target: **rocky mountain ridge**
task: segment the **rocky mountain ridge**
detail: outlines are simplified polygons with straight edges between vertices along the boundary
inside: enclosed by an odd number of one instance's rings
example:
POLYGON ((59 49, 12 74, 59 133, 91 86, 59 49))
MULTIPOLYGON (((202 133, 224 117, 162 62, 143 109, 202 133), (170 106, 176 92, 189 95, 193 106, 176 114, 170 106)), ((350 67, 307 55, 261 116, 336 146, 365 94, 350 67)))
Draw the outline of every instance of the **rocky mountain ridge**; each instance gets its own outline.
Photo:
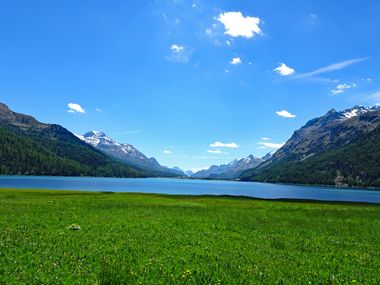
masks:
POLYGON ((146 157, 143 153, 136 149, 133 145, 125 143, 118 143, 113 139, 107 136, 104 132, 96 131, 90 131, 83 135, 77 135, 78 138, 105 153, 110 156, 120 160, 127 164, 131 165, 160 176, 181 176, 185 174, 177 169, 171 169, 167 167, 160 165, 155 158, 151 157, 151 158, 146 157))
POLYGON ((360 105, 340 112, 333 109, 324 115, 311 120, 293 134, 291 138, 268 160, 255 169, 247 170, 239 177, 244 180, 289 183, 322 184, 356 186, 380 186, 380 145, 380 106, 366 108, 360 105))
POLYGON ((217 166, 218 165, 213 165, 209 168, 205 170, 198 171, 192 175, 193 178, 197 178, 220 179, 234 179, 238 177, 243 171, 256 167, 262 163, 272 155, 268 154, 262 158, 255 158, 252 154, 247 157, 239 160, 236 159, 229 163, 217 166))

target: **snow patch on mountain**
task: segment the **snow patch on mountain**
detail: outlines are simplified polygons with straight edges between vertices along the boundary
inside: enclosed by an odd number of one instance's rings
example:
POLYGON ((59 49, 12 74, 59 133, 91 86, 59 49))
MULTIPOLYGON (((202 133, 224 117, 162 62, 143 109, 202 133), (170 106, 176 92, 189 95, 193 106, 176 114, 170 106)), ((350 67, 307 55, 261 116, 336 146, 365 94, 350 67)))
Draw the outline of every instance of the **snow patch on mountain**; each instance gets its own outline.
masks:
POLYGON ((350 109, 345 110, 340 113, 342 115, 343 119, 349 119, 358 116, 367 112, 371 111, 371 108, 365 108, 364 106, 358 105, 360 106, 356 106, 350 109))

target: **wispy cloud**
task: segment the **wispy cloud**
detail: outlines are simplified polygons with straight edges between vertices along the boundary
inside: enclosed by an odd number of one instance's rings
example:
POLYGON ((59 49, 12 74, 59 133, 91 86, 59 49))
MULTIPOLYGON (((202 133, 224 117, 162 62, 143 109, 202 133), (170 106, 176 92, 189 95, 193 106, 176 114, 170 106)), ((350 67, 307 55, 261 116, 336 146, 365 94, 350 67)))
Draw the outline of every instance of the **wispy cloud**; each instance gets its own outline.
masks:
POLYGON ((223 143, 219 141, 216 142, 212 144, 210 144, 210 147, 214 148, 219 147, 232 148, 236 148, 240 147, 235 143, 233 142, 231 143, 223 143))
POLYGON ((319 16, 317 14, 313 13, 311 13, 309 17, 309 23, 314 26, 319 24, 319 16))
POLYGON ((343 93, 348 89, 357 87, 355 83, 349 84, 344 83, 346 84, 338 84, 335 89, 331 90, 332 95, 335 95, 343 93))
POLYGON ((332 64, 329 65, 315 70, 310 72, 299 74, 293 77, 297 79, 311 77, 321 74, 327 73, 343 69, 352 65, 358 63, 368 60, 370 58, 355 58, 357 59, 352 59, 332 64))
POLYGON ((172 154, 172 151, 168 150, 164 150, 163 153, 166 154, 172 154))
POLYGON ((295 72, 296 71, 292 68, 288 66, 284 63, 280 63, 280 65, 276 68, 273 71, 277 73, 282 76, 289 76, 294 74, 295 72))
POLYGON ((71 113, 85 113, 85 112, 84 108, 80 105, 76 103, 70 103, 67 105, 69 109, 68 112, 71 113))
POLYGON ((276 111, 276 114, 281 117, 288 118, 294 118, 297 116, 293 114, 292 114, 286 110, 281 110, 283 111, 276 111))
POLYGON ((376 90, 378 91, 374 91, 369 94, 364 98, 368 101, 376 102, 377 105, 380 101, 380 90, 376 90))
POLYGON ((222 151, 218 149, 214 149, 216 150, 207 150, 208 153, 217 154, 222 154, 222 151))
POLYGON ((99 108, 94 109, 98 112, 102 112, 103 111, 99 108))
POLYGON ((282 147, 285 143, 278 143, 270 142, 271 139, 266 137, 263 137, 259 143, 258 142, 259 146, 257 149, 262 150, 270 149, 272 150, 276 150, 282 147))
POLYGON ((260 149, 268 149, 266 148, 273 149, 277 149, 281 148, 284 144, 285 143, 280 143, 264 142, 259 142, 260 146, 261 145, 260 149))
POLYGON ((226 12, 220 14, 217 20, 223 24, 225 29, 225 34, 234 37, 240 37, 251 38, 255 35, 261 34, 262 32, 259 26, 261 22, 260 18, 256 17, 249 17, 251 16, 244 17, 241 12, 226 12))
POLYGON ((213 33, 212 29, 211 28, 207 28, 205 31, 206 34, 208 35, 212 35, 213 33))

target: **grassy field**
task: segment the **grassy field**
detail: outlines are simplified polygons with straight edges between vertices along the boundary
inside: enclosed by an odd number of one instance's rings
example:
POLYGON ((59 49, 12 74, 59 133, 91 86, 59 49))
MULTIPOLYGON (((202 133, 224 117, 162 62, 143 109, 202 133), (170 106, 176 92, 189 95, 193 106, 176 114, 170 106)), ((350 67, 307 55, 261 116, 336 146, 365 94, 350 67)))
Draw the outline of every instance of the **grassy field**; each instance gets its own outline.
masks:
POLYGON ((372 205, 295 202, 262 201, 243 198, 171 196, 140 194, 118 194, 2 189, 0 193, 0 284, 315 284, 380 284, 380 207, 372 205))

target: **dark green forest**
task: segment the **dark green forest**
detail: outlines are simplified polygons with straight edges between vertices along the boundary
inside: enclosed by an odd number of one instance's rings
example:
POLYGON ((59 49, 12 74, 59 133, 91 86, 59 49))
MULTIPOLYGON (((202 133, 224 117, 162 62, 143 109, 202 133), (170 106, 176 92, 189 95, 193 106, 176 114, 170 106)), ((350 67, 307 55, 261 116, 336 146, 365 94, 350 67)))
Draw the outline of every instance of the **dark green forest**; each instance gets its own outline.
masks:
POLYGON ((62 127, 57 125, 46 125, 46 127, 32 127, 24 129, 2 123, 0 126, 0 174, 27 175, 71 176, 93 176, 116 177, 144 177, 146 174, 142 171, 113 160, 109 158, 104 154, 90 146, 82 142, 71 133, 62 127))
POLYGON ((289 183, 312 184, 346 186, 367 187, 380 187, 380 128, 378 127, 373 131, 353 141, 348 145, 344 145, 337 148, 311 157, 303 161, 294 161, 291 157, 271 163, 272 164, 247 171, 242 174, 240 179, 247 181, 254 181, 276 183, 289 183))

